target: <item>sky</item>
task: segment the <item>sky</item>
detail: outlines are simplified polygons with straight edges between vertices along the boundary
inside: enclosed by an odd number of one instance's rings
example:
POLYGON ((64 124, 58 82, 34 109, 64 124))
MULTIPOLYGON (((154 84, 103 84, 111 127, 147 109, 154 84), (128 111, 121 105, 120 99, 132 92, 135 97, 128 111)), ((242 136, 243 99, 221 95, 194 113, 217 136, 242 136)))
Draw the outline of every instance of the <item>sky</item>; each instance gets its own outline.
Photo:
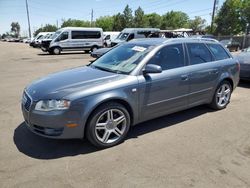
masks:
MULTIPOLYGON (((214 0, 27 0, 28 2, 30 15, 31 31, 33 32, 40 27, 48 23, 61 25, 62 19, 66 19, 70 18, 74 19, 91 20, 91 11, 93 8, 94 16, 94 20, 100 16, 113 15, 123 11, 127 4, 134 10, 140 6, 144 11, 146 13, 157 13, 161 15, 171 10, 178 11, 182 11, 188 14, 191 20, 196 16, 201 16, 202 18, 207 20, 207 24, 210 24, 211 20, 211 16, 214 0)), ((0 0, 0 34, 10 31, 10 26, 11 22, 19 22, 21 29, 21 35, 28 35, 28 24, 27 17, 25 0, 0 0)), ((225 0, 219 0, 219 7, 225 0)))

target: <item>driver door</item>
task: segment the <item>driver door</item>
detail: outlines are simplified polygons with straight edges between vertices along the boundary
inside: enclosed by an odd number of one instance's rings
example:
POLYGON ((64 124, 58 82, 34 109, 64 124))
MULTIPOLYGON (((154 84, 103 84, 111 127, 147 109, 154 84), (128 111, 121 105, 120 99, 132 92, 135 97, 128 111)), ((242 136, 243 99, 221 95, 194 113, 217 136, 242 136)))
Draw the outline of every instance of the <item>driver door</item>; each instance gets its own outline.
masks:
POLYGON ((187 108, 188 101, 189 83, 188 71, 185 60, 184 48, 182 44, 176 44, 172 45, 169 45, 162 48, 149 60, 148 64, 154 64, 162 66, 162 73, 139 75, 139 98, 140 112, 142 120, 152 119, 172 112, 187 108))

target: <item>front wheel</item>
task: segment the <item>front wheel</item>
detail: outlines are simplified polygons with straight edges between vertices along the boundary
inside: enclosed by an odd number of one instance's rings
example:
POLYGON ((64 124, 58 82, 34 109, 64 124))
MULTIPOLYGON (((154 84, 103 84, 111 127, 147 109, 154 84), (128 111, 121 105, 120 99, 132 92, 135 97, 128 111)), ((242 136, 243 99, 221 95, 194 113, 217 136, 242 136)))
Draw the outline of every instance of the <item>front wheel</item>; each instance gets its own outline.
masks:
POLYGON ((222 81, 219 86, 218 86, 214 95, 212 103, 210 105, 213 109, 218 110, 224 109, 229 104, 231 96, 232 91, 232 87, 230 83, 229 82, 225 80, 226 81, 222 81))
POLYGON ((94 111, 87 126, 87 133, 86 131, 87 138, 92 144, 100 148, 106 148, 111 147, 120 143, 124 140, 129 130, 130 126, 130 116, 126 108, 122 105, 118 103, 106 103, 98 108, 98 109, 94 111))
POLYGON ((91 49, 91 52, 93 52, 97 50, 99 48, 97 46, 93 46, 91 49))
POLYGON ((53 54, 55 55, 59 55, 61 52, 61 48, 57 47, 56 46, 53 50, 53 54))

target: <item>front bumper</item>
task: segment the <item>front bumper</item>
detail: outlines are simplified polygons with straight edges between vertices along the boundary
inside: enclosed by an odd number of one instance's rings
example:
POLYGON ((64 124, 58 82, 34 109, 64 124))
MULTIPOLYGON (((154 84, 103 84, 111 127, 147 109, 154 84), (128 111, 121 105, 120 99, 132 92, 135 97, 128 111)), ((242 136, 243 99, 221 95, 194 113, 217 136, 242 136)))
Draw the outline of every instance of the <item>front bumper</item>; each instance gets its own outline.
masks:
POLYGON ((72 109, 73 110, 60 111, 42 112, 34 110, 35 104, 36 103, 31 104, 29 109, 27 111, 27 107, 26 105, 22 103, 21 107, 23 116, 26 124, 29 129, 30 130, 34 133, 41 136, 50 138, 65 139, 83 138, 84 132, 84 127, 82 124, 81 114, 79 111, 72 109), (69 124, 75 124, 79 126, 71 127, 71 128, 67 126, 69 124))

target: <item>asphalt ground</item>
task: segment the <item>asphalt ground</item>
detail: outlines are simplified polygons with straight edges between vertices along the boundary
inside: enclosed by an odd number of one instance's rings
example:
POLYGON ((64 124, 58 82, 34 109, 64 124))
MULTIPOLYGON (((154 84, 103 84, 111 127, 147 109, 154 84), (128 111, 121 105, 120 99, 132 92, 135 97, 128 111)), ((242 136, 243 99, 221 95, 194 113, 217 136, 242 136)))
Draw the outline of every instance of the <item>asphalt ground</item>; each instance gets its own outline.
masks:
POLYGON ((31 133, 25 126, 20 108, 22 92, 25 86, 34 80, 50 73, 85 65, 91 60, 89 54, 79 53, 69 53, 57 56, 45 54, 38 49, 29 48, 28 44, 0 42, 0 155, 0 187, 22 187, 26 188, 43 187, 103 187, 151 187, 174 187, 179 188, 194 187, 201 188, 250 187, 250 83, 246 82, 240 84, 233 93, 231 102, 225 110, 219 111, 214 111, 204 106, 197 107, 143 123, 132 128, 125 142, 115 147, 103 150, 97 150, 85 140, 56 140, 44 138, 31 133))

